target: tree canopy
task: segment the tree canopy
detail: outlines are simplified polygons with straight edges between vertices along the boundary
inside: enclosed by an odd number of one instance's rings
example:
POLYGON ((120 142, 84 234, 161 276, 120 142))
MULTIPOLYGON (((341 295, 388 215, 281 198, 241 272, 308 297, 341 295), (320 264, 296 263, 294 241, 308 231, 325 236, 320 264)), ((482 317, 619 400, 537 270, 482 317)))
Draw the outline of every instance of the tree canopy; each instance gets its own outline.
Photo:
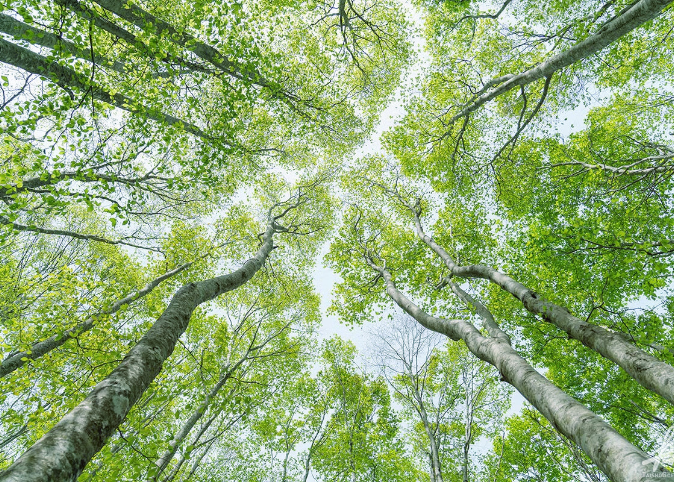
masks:
POLYGON ((0 19, 0 481, 107 480, 286 482, 445 481, 641 481, 674 477, 674 201, 674 7, 669 0, 605 1, 333 0, 189 0, 5 0, 0 19), (327 316, 349 326, 376 327, 359 344, 318 334, 327 316), (313 283, 320 262, 334 270, 334 289, 327 314, 313 283), (392 104, 400 114, 381 136, 381 149, 366 149, 392 104))

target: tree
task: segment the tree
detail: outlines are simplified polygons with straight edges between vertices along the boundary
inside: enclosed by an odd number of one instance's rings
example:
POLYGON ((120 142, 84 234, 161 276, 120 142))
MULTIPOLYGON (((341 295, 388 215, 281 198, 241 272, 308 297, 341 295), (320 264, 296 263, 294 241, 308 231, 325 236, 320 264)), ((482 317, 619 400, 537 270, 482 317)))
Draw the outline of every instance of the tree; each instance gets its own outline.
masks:
POLYGON ((609 479, 597 470, 577 448, 555 430, 536 412, 525 408, 521 414, 508 420, 508 437, 496 439, 494 452, 487 464, 490 470, 491 480, 511 480, 517 476, 525 480, 547 479, 564 480, 605 481, 609 479), (526 447, 523 443, 527 443, 532 447, 526 447))
POLYGON ((239 448, 235 457, 246 458, 252 453, 258 453, 255 464, 243 468, 229 463, 229 471, 222 476, 238 480, 282 480, 286 481, 331 480, 357 481, 414 480, 417 475, 414 466, 403 449, 386 391, 381 391, 381 381, 359 372, 350 358, 355 354, 354 346, 338 337, 332 337, 321 344, 318 358, 291 382, 259 416, 251 425, 251 431, 239 435, 239 448))
POLYGON ((170 356, 179 338, 186 329, 193 311, 201 304, 246 283, 262 268, 273 248, 273 235, 278 232, 299 234, 308 227, 307 220, 290 214, 288 227, 279 222, 294 210, 308 202, 306 193, 300 188, 293 198, 273 205, 268 211, 266 228, 262 236, 262 244, 253 257, 246 261, 243 266, 231 273, 183 286, 172 298, 168 306, 115 370, 96 386, 86 399, 77 406, 1 475, 7 480, 26 480, 31 477, 41 480, 45 477, 69 477, 78 476, 88 462, 123 421, 129 411, 158 374, 164 361, 170 356), (34 467, 40 467, 41 471, 35 471, 34 467))
POLYGON ((364 481, 407 480, 414 476, 414 469, 405 458, 401 441, 397 436, 397 428, 389 394, 384 381, 359 372, 354 363, 355 351, 354 346, 338 338, 333 338, 327 341, 323 355, 325 366, 322 375, 326 378, 329 396, 334 400, 333 405, 335 411, 330 420, 331 430, 325 440, 317 450, 313 464, 317 472, 327 480, 350 482, 364 481))
POLYGON ((373 334, 376 346, 376 356, 389 385, 393 388, 395 398, 403 405, 405 418, 411 426, 408 433, 417 450, 429 464, 430 481, 454 480, 457 475, 466 482, 471 479, 470 449, 477 439, 482 436, 493 437, 494 423, 507 408, 503 403, 508 398, 498 390, 498 377, 477 360, 472 359, 461 345, 443 346, 442 339, 438 334, 425 329, 414 320, 404 315, 395 315, 386 332, 373 334))
POLYGON ((672 255, 674 243, 672 215, 672 6, 668 0, 621 2, 499 0, 495 2, 418 0, 407 6, 393 0, 168 2, 149 0, 10 0, 0 13, 0 166, 0 282, 0 348, 0 480, 92 479, 233 480, 421 480, 425 476, 410 453, 413 445, 429 447, 432 479, 525 480, 532 478, 635 481, 672 477, 671 465, 653 463, 652 455, 664 453, 674 410, 672 255), (316 256, 330 239, 328 261, 341 277, 331 309, 344 321, 358 324, 381 319, 395 305, 418 322, 419 341, 448 336, 446 350, 423 345, 428 361, 385 380, 356 365, 354 348, 336 338, 326 343, 319 373, 310 369, 319 304, 309 281, 316 256), (532 404, 509 417, 482 415, 480 400, 497 392, 493 369, 532 404), (355 158, 397 88, 406 112, 384 136, 382 152, 355 158), (404 75, 422 42, 430 60, 416 80, 404 75), (489 456, 473 458, 476 436, 490 446, 489 456), (462 421, 441 418, 460 409, 462 421), (390 390, 402 404, 398 413, 390 390))
MULTIPOLYGON (((344 43, 324 42, 322 27, 333 28, 334 22, 319 9, 303 12, 290 5, 262 2, 243 10, 240 5, 198 5, 186 12, 181 5, 138 5, 128 2, 58 2, 50 4, 19 1, 6 5, 0 20, 0 59, 11 68, 3 78, 3 175, 1 184, 3 239, 10 239, 9 251, 30 239, 17 233, 33 233, 44 236, 114 246, 125 246, 157 252, 164 260, 154 260, 148 287, 143 290, 140 275, 110 290, 105 277, 96 278, 96 271, 79 269, 69 279, 73 301, 86 288, 106 295, 71 305, 82 315, 73 323, 64 322, 73 312, 53 316, 53 325, 38 323, 40 312, 10 308, 16 322, 8 325, 6 373, 57 349, 57 365, 81 380, 81 358, 94 366, 75 390, 86 393, 92 374, 120 361, 127 340, 137 345, 118 370, 104 377, 96 393, 113 404, 104 416, 93 415, 94 437, 80 430, 87 443, 79 454, 65 420, 2 476, 13 477, 28 458, 41 459, 40 450, 60 432, 71 446, 63 446, 62 457, 75 460, 68 468, 57 462, 34 477, 75 476, 108 438, 154 379, 187 326, 191 313, 198 305, 249 280, 265 263, 274 245, 271 237, 279 230, 290 236, 313 238, 327 226, 302 219, 290 211, 306 203, 306 193, 298 192, 298 206, 279 204, 283 182, 260 172, 271 164, 309 170, 319 154, 332 159, 351 149, 372 126, 377 110, 367 104, 387 98, 407 56, 406 23, 389 21, 397 12, 391 5, 350 5, 346 19, 356 14, 342 40, 358 46, 348 61, 338 54, 344 43), (282 210, 268 213, 259 252, 231 275, 189 284, 173 297, 154 283, 164 281, 162 273, 206 280, 209 272, 228 267, 224 259, 239 259, 251 246, 250 239, 221 240, 222 230, 239 238, 259 230, 243 212, 234 208, 217 224, 211 241, 200 228, 183 224, 196 216, 214 216, 240 189, 252 186, 265 193, 270 205, 282 210), (130 331, 116 337, 106 319, 140 297, 148 297, 130 331), (93 335, 102 355, 82 357, 72 364, 61 356, 64 349, 93 335), (296 11, 295 26, 310 26, 310 35, 282 25, 287 14, 296 11), (112 348, 100 337, 110 333, 121 342, 112 348), (132 384, 125 366, 138 370, 132 384), (210 263, 192 263, 207 253, 210 263), (186 257, 191 246, 205 249, 186 257), (160 319, 146 334, 149 319, 160 319), (171 297, 174 301, 166 311, 161 305, 171 297), (378 51, 384 48, 403 55, 389 55, 378 51), (317 14, 321 25, 310 25, 317 14), (113 380, 122 388, 116 393, 113 380)), ((28 419, 29 432, 19 425, 22 441, 13 436, 6 441, 16 447, 37 439, 45 430, 46 409, 32 394, 18 403, 9 397, 8 427, 28 419)), ((50 294, 48 307, 65 283, 24 283, 21 261, 9 275, 10 280, 50 294)), ((290 243, 302 255, 286 259, 297 270, 314 251, 308 242, 290 243)), ((102 261, 118 268, 127 263, 118 249, 102 261)), ((72 259, 60 257, 48 269, 69 273, 72 259)), ((324 197, 309 215, 325 216, 331 202, 324 197)), ((50 415, 64 415, 70 401, 50 415)), ((319 184, 312 184, 313 194, 323 192, 319 184)))
MULTIPOLYGON (((372 285, 371 274, 375 274, 374 283, 383 279, 387 296, 425 327, 446 335, 455 340, 463 340, 471 352, 481 359, 496 366, 504 379, 510 383, 565 435, 579 445, 583 450, 603 471, 616 480, 644 480, 651 475, 644 472, 642 464, 648 457, 601 419, 535 371, 511 346, 511 339, 498 325, 487 307, 468 294, 452 280, 452 276, 485 279, 519 299, 528 310, 543 313, 546 320, 564 329, 569 326, 555 321, 558 315, 579 324, 583 322, 561 308, 546 301, 509 277, 490 268, 474 265, 465 268, 459 267, 442 247, 424 233, 421 223, 421 199, 412 205, 406 197, 411 193, 404 190, 401 178, 394 171, 394 177, 383 182, 362 178, 365 185, 377 188, 394 204, 391 208, 393 218, 380 211, 383 207, 380 200, 360 197, 360 203, 347 210, 345 224, 329 258, 346 280, 338 291, 341 298, 340 314, 356 321, 368 316, 373 304, 382 304, 382 298, 363 286, 372 285), (441 259, 450 276, 441 278, 440 288, 448 285, 460 301, 479 315, 489 336, 482 335, 473 324, 462 320, 450 320, 433 316, 414 303, 398 289, 391 273, 411 269, 395 255, 411 248, 415 253, 414 240, 405 233, 405 226, 394 218, 402 207, 414 221, 417 238, 441 259), (538 308, 533 309, 527 295, 538 308), (634 462, 626 462, 631 457, 635 457, 634 462)), ((631 353, 645 361, 641 366, 667 371, 670 366, 625 342, 616 351, 618 359, 631 353)), ((612 333, 589 324, 584 330, 600 339, 614 340, 612 333)), ((403 281, 415 284, 415 277, 409 274, 402 276, 403 281)), ((404 257, 415 262, 415 256, 408 255, 404 257)), ((415 271, 421 270, 420 266, 413 266, 415 271)), ((598 345, 586 344, 596 349, 598 345)), ((419 260, 422 266, 425 260, 419 260)))

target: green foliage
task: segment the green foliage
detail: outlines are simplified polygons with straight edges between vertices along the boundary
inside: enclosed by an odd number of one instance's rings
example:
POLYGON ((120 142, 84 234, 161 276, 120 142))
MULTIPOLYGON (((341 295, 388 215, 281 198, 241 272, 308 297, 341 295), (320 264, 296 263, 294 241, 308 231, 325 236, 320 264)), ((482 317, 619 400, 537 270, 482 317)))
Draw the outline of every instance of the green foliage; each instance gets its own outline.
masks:
POLYGON ((522 303, 487 280, 447 278, 448 268, 419 236, 421 226, 457 265, 483 264, 499 270, 589 323, 602 326, 664 362, 674 363, 672 176, 674 172, 672 54, 672 8, 598 50, 579 54, 567 67, 481 100, 511 78, 600 35, 629 10, 626 2, 417 0, 408 5, 394 0, 288 1, 8 0, 0 16, 0 287, 0 352, 4 360, 19 352, 29 355, 37 342, 59 338, 88 319, 94 322, 61 345, 0 378, 0 469, 6 468, 111 372, 164 311, 179 287, 238 269, 256 252, 268 224, 275 228, 274 248, 263 269, 247 284, 198 308, 164 368, 104 448, 87 467, 80 480, 176 480, 297 481, 309 474, 320 481, 427 481, 428 424, 421 420, 420 399, 434 421, 445 480, 461 480, 465 444, 488 447, 469 455, 470 480, 605 480, 581 451, 527 406, 503 420, 509 400, 496 375, 457 342, 429 349, 423 371, 384 372, 384 379, 358 366, 355 346, 336 337, 320 342, 316 334, 323 313, 311 280, 316 259, 329 241, 326 263, 340 276, 329 311, 350 325, 385 321, 392 305, 379 270, 385 268, 398 288, 429 314, 468 321, 489 335, 476 307, 456 298, 447 283, 457 282, 491 312, 518 352, 550 380, 602 417, 634 444, 651 454, 674 417, 671 406, 627 376, 621 369, 522 307, 522 303), (406 113, 383 136, 383 151, 355 157, 398 88, 406 113), (415 40, 422 40, 429 62, 408 88, 399 89, 413 60, 415 40), (110 314, 114 304, 184 264, 184 268, 110 314), (198 420, 183 438, 176 438, 195 416, 198 420), (156 466, 163 454, 175 448, 164 467, 156 466), (424 27, 415 33, 416 15, 424 27))

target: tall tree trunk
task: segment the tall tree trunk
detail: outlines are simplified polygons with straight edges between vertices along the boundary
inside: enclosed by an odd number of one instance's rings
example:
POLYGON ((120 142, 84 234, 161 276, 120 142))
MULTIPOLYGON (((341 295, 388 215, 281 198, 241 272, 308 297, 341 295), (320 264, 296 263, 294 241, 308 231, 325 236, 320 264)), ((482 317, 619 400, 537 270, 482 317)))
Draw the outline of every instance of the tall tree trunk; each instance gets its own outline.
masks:
MULTIPOLYGON (((276 85, 263 77, 261 73, 251 66, 242 65, 211 46, 201 41, 183 30, 178 30, 172 25, 166 22, 126 0, 92 0, 97 4, 134 25, 144 30, 153 29, 156 35, 172 40, 175 44, 185 48, 201 59, 226 73, 231 77, 247 81, 261 87, 269 89, 274 96, 279 97, 286 101, 298 101, 296 97, 283 89, 281 85, 276 85)), ((69 3, 77 0, 61 0, 69 3)))
POLYGON ((56 3, 70 10, 83 19, 93 23, 97 27, 111 34, 117 40, 122 40, 128 45, 136 49, 145 50, 141 52, 155 59, 159 53, 159 60, 168 63, 175 63, 196 72, 212 73, 209 70, 200 65, 183 58, 160 52, 153 51, 143 40, 127 30, 99 15, 76 0, 55 0, 56 3))
POLYGON ((103 88, 92 83, 90 79, 79 73, 54 61, 48 59, 36 53, 0 38, 0 62, 15 66, 33 74, 47 78, 68 92, 72 94, 71 89, 76 89, 110 105, 132 113, 144 115, 148 118, 170 126, 179 125, 186 131, 205 140, 213 139, 198 127, 168 114, 140 105, 134 100, 119 93, 111 94, 103 88))
POLYGON ((159 468, 155 478, 159 476, 168 465, 171 460, 182 443, 189 434, 198 421, 204 416, 212 400, 229 379, 233 371, 228 370, 226 373, 210 391, 206 397, 181 428, 169 443, 169 448, 156 460, 155 465, 159 468))
POLYGON ((441 466, 439 455, 439 450, 434 430, 429 421, 423 400, 419 392, 411 375, 408 372, 414 396, 418 404, 418 412, 422 421, 429 443, 430 454, 429 454, 431 469, 431 478, 432 482, 443 482, 441 466))
MULTIPOLYGON (((408 205, 415 216, 417 234, 441 259, 453 276, 464 278, 476 278, 488 280, 518 299, 529 312, 540 315, 545 320, 553 324, 581 343, 624 369, 633 379, 646 388, 660 395, 674 405, 674 367, 655 358, 619 336, 597 325, 591 324, 574 316, 566 309, 554 303, 540 299, 535 292, 504 274, 490 267, 480 265, 458 266, 444 249, 425 233, 421 224, 419 211, 408 205)), ((486 320, 487 329, 490 321, 486 320)))
POLYGON ((426 417, 426 420, 423 420, 424 425, 429 441, 430 454, 431 462, 432 480, 436 482, 443 482, 442 472, 441 467, 439 456, 439 452, 436 438, 431 427, 426 417))
POLYGON ((0 31, 17 38, 30 39, 31 44, 40 45, 58 51, 60 50, 66 52, 75 57, 94 63, 103 67, 108 67, 117 72, 126 75, 128 72, 125 64, 94 53, 87 49, 82 49, 75 44, 48 31, 36 28, 5 14, 0 14, 0 31))
POLYGON ((446 320, 429 315, 401 293, 396 287, 389 272, 366 257, 366 262, 385 279, 387 294, 394 302, 426 328, 445 335, 454 340, 463 340, 470 351, 479 358, 496 367, 504 379, 514 387, 560 431, 568 438, 578 444, 596 465, 615 482, 641 482, 652 481, 654 476, 660 478, 674 478, 674 475, 661 468, 658 472, 652 472, 641 463, 648 460, 648 455, 630 443, 602 419, 556 386, 539 373, 509 345, 501 339, 484 337, 471 323, 460 320, 446 320))
POLYGON ((203 450, 201 454, 195 459, 193 463, 189 473, 187 475, 183 480, 186 482, 192 477, 198 468, 201 462, 208 452, 209 452, 215 441, 216 440, 212 440, 208 445, 205 450, 203 450))
POLYGON ((233 365, 227 367, 216 384, 209 392, 206 397, 173 438, 169 444, 169 448, 159 457, 155 463, 159 470, 155 476, 156 478, 163 472, 175 454, 179 447, 189 434, 198 421, 204 416, 210 405, 213 399, 232 376, 251 354, 261 348, 261 345, 254 346, 255 339, 254 337, 245 354, 233 365))
MULTIPOLYGON (((221 415, 223 410, 219 407, 215 412, 202 426, 196 436, 192 440, 191 445, 195 446, 217 418, 221 415)), ((183 454, 179 462, 161 482, 172 482, 178 474, 181 466, 189 459, 190 455, 188 454, 183 454)), ((209 447, 219 438, 213 436, 210 442, 206 442, 209 447)), ((153 478, 157 479, 159 473, 153 478)), ((202 456, 197 459, 201 460, 202 456)))
MULTIPOLYGON (((179 46, 186 48, 197 56, 230 75, 237 78, 248 78, 258 81, 262 80, 260 75, 255 75, 251 72, 241 72, 239 67, 223 53, 197 39, 183 30, 179 31, 170 24, 160 19, 132 3, 125 0, 93 0, 97 4, 144 31, 153 30, 156 35, 170 40, 179 46)), ((60 0, 67 4, 79 3, 74 0, 60 0)))
POLYGON ((471 444, 472 432, 471 400, 470 392, 466 386, 465 409, 465 422, 464 437, 463 454, 462 477, 463 482, 469 482, 469 452, 471 444))
POLYGON ((112 373, 96 385, 90 394, 61 420, 46 434, 0 475, 0 482, 70 481, 76 479, 90 460, 104 445, 106 441, 123 421, 130 410, 161 370, 163 363, 171 354, 179 338, 187 328, 192 313, 199 305, 240 286, 250 280, 263 265, 273 248, 273 236, 276 231, 276 220, 272 218, 264 234, 262 245, 254 256, 245 262, 242 267, 229 274, 186 285, 179 289, 164 312, 112 373))

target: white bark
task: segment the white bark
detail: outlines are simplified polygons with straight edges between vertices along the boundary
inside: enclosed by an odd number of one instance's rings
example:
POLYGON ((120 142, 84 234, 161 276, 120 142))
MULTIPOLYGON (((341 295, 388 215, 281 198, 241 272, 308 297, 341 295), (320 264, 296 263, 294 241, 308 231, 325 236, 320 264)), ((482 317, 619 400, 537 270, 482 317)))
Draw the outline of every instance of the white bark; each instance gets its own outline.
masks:
POLYGON ((90 79, 74 70, 69 68, 29 50, 14 44, 0 37, 0 61, 48 79, 69 92, 74 89, 90 93, 93 98, 132 113, 144 115, 148 118, 167 125, 180 125, 185 131, 205 140, 211 140, 211 137, 195 125, 151 108, 140 106, 133 100, 119 93, 111 94, 99 86, 91 83, 90 79))
POLYGON ((652 481, 654 476, 667 479, 674 478, 674 475, 662 469, 658 472, 651 472, 649 468, 641 464, 649 458, 646 454, 629 442, 598 416, 553 384, 538 372, 509 345, 502 339, 488 338, 484 336, 470 323, 460 320, 447 320, 431 316, 422 310, 397 289, 389 272, 366 258, 367 263, 384 278, 386 285, 386 292, 394 302, 426 328, 444 334, 454 340, 463 340, 470 351, 479 358, 496 367, 501 374, 503 379, 512 385, 562 433, 571 440, 578 444, 596 465, 613 480, 617 482, 641 482, 652 481))
MULTIPOLYGON (((204 43, 184 31, 179 31, 173 26, 126 0, 94 0, 98 5, 143 30, 153 29, 157 35, 168 39, 190 51, 200 58, 233 76, 239 78, 243 78, 245 74, 239 71, 239 67, 225 55, 211 46, 204 43)), ((79 3, 75 0, 62 0, 66 4, 72 4, 79 3)), ((256 80, 254 75, 251 71, 249 79, 260 81, 260 75, 256 80)))
POLYGON ((254 256, 245 262, 242 267, 229 274, 183 286, 174 296, 166 309, 154 324, 109 376, 95 386, 91 393, 5 471, 0 474, 0 482, 70 481, 76 479, 90 460, 101 448, 122 422, 130 410, 161 370, 163 363, 171 354, 179 338, 187 328, 192 313, 199 305, 248 282, 262 266, 272 250, 276 223, 272 219, 265 232, 262 245, 254 256))
POLYGON ((126 239, 113 240, 91 234, 83 234, 67 230, 46 228, 30 225, 24 225, 10 220, 0 214, 0 224, 8 226, 17 231, 21 231, 60 236, 72 237, 72 238, 98 242, 114 245, 124 245, 141 249, 154 251, 158 251, 157 249, 141 245, 124 240, 126 239))
POLYGON ((660 395, 674 405, 674 367, 653 357, 616 334, 597 325, 588 323, 573 315, 566 309, 554 303, 540 299, 535 292, 504 274, 492 268, 482 265, 458 266, 447 252, 423 231, 418 212, 414 211, 417 235, 440 257, 453 276, 464 278, 476 278, 489 280, 519 300, 529 312, 540 315, 544 319, 567 333, 569 337, 578 340, 584 345, 621 367, 642 386, 660 395))
POLYGON ((103 56, 94 54, 92 59, 92 53, 88 50, 82 49, 75 44, 48 31, 35 28, 8 15, 0 14, 0 31, 17 38, 30 39, 31 43, 47 47, 56 50, 62 50, 74 56, 84 60, 91 61, 102 66, 109 67, 116 72, 127 75, 127 67, 121 62, 111 60, 103 56))
POLYGON ((169 447, 157 460, 155 464, 158 468, 157 476, 161 474, 168 465, 182 443, 187 437, 193 428, 206 412, 212 400, 226 383, 231 376, 234 370, 228 370, 220 379, 217 384, 213 387, 199 406, 187 420, 169 443, 169 447))
POLYGON ((122 307, 131 303, 143 297, 152 292, 154 288, 162 282, 183 271, 193 264, 193 262, 189 262, 178 267, 156 278, 150 282, 143 288, 132 293, 114 303, 107 309, 99 312, 60 334, 51 337, 47 339, 33 344, 29 351, 23 351, 15 353, 8 357, 0 363, 0 378, 5 376, 20 368, 30 360, 34 360, 61 346, 71 339, 76 337, 90 330, 98 320, 105 316, 109 316, 119 311, 122 307))
MULTIPOLYGON (((226 367, 222 370, 220 378, 210 391, 202 402, 183 425, 173 438, 169 444, 169 448, 159 457, 155 463, 159 470, 155 478, 159 476, 165 469, 177 451, 179 447, 188 436, 191 431, 198 421, 204 416, 213 400, 218 394, 223 387, 242 366, 245 362, 258 355, 260 350, 264 348, 269 342, 284 332, 289 328, 289 323, 285 325, 282 329, 274 332, 263 340, 256 344, 260 324, 264 323, 264 317, 257 322, 258 326, 244 354, 234 363, 228 362, 226 367)), ((234 331, 239 332, 240 324, 234 331)), ((240 322, 244 323, 248 315, 240 322)))
POLYGON ((599 169, 619 176, 623 175, 632 176, 646 176, 650 174, 669 172, 673 170, 674 166, 666 162, 674 159, 674 152, 668 148, 659 148, 660 154, 658 155, 649 156, 627 165, 615 166, 603 163, 598 163, 594 164, 580 161, 571 161, 553 164, 546 166, 550 168, 565 166, 581 166, 587 169, 599 169), (635 166, 646 163, 655 163, 649 167, 635 168, 635 166))
MULTIPOLYGON (((419 405, 419 414, 425 429, 429 442, 431 469, 431 480, 434 482, 443 482, 442 471, 439 455, 438 446, 434 431, 428 419, 424 404, 420 397, 418 397, 417 401, 419 405)), ((415 396, 418 396, 418 392, 415 390, 415 396)))

